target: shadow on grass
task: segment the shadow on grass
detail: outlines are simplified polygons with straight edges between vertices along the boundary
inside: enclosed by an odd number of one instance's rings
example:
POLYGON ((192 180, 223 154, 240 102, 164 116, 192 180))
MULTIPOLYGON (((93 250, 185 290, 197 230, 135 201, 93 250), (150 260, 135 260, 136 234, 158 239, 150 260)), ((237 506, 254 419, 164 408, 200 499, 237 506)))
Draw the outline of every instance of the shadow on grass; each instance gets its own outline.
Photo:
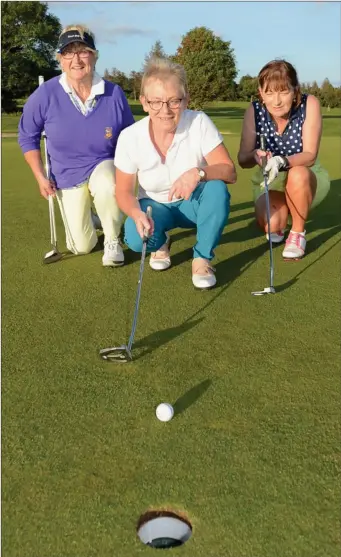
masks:
MULTIPOLYGON (((307 255, 311 254, 317 249, 326 241, 339 232, 341 228, 340 219, 339 215, 341 206, 341 179, 331 181, 330 192, 320 205, 312 211, 307 222, 306 227, 307 232, 309 233, 315 230, 324 229, 328 229, 308 242, 307 247, 307 255)), ((220 245, 232 242, 241 243, 264 235, 262 231, 257 224, 255 218, 248 222, 246 226, 235 230, 229 230, 228 225, 226 231, 222 236, 218 245, 220 245)), ((172 256, 172 267, 192 258, 192 248, 188 249, 181 253, 172 256)), ((191 229, 185 229, 172 235, 172 241, 180 240, 183 238, 193 235, 193 245, 195 244, 196 228, 191 229)), ((253 212, 233 219, 229 219, 229 223, 249 219, 253 216, 253 212)), ((253 257, 252 249, 241 252, 241 258, 244 259, 244 254, 247 260, 253 257)), ((236 206, 235 210, 245 209, 254 204, 248 202, 236 206)), ((278 248, 281 246, 273 244, 274 249, 278 248)), ((266 241, 265 245, 266 249, 268 245, 266 241)), ((233 258, 227 261, 232 262, 233 258)), ((262 248, 260 246, 254 250, 262 248)))
POLYGON ((309 232, 313 230, 324 229, 340 226, 341 193, 341 179, 331 180, 330 190, 326 198, 322 202, 322 203, 312 210, 309 216, 306 227, 307 231, 309 232))
MULTIPOLYGON (((216 273, 218 285, 214 291, 203 292, 203 295, 209 295, 213 292, 216 292, 204 305, 186 319, 181 325, 155 333, 143 339, 136 343, 136 347, 147 345, 150 347, 136 358, 142 357, 179 336, 195 326, 202 321, 204 317, 197 319, 198 315, 204 311, 217 300, 236 279, 244 273, 248 271, 258 258, 268 252, 268 243, 265 242, 259 246, 242 252, 225 261, 218 263, 216 267, 216 273)), ((279 293, 296 284, 300 276, 336 246, 341 240, 338 240, 317 258, 312 261, 302 269, 291 279, 285 283, 281 284, 275 284, 276 292, 279 293)), ((309 242, 311 253, 335 235, 341 229, 340 225, 326 231, 309 242)), ((253 289, 268 286, 268 277, 264 276, 264 284, 260 285, 255 285, 253 289)), ((185 260, 188 260, 190 250, 186 250, 179 255, 185 260)), ((289 263, 296 267, 306 261, 309 256, 308 254, 302 261, 289 263)), ((250 294, 252 289, 250 286, 250 294)))
MULTIPOLYGON (((317 258, 315 259, 302 269, 291 279, 285 283, 276 287, 276 292, 280 292, 283 291, 297 283, 300 276, 312 266, 320 260, 338 244, 341 242, 340 239, 335 242, 317 258)), ((313 251, 314 251, 327 240, 334 235, 334 231, 331 235, 329 230, 328 233, 322 234, 315 239, 319 241, 315 245, 313 251)), ((308 244, 313 244, 314 240, 313 240, 308 244)), ((299 262, 293 262, 293 264, 299 264, 299 262)), ((303 262, 306 258, 300 261, 303 262)), ((288 264, 292 264, 289 261, 288 264)), ((340 227, 337 228, 340 230, 340 227)))
POLYGON ((204 317, 200 317, 199 319, 193 320, 187 320, 182 324, 178 326, 158 331, 147 336, 137 341, 134 345, 134 349, 145 349, 139 351, 136 356, 134 354, 134 361, 135 361, 149 354, 158 348, 168 343, 176 338, 180 335, 182 335, 194 327, 204 319, 204 317))
MULTIPOLYGON (((104 236, 102 233, 98 238, 98 242, 94 248, 93 248, 89 254, 81 254, 77 255, 69 251, 65 251, 61 252, 63 257, 60 261, 64 261, 71 260, 75 258, 84 257, 88 257, 94 254, 99 252, 103 252, 104 248, 104 236)), ((125 249, 123 243, 124 255, 124 265, 126 266, 134 263, 141 260, 141 253, 134 252, 127 248, 125 249)), ((106 269, 115 269, 115 267, 106 267, 106 269)))
POLYGON ((174 413, 175 416, 179 415, 196 402, 206 391, 210 386, 213 380, 207 379, 196 385, 190 389, 175 401, 173 405, 174 413))
POLYGON ((254 203, 251 201, 247 201, 249 202, 245 202, 237 204, 231 204, 230 209, 230 215, 232 212, 239 211, 240 211, 251 208, 254 208, 254 203))
MULTIPOLYGON (((138 355, 134 360, 138 359, 152 352, 162 345, 174 340, 177 336, 181 335, 194 327, 204 319, 204 317, 195 320, 199 314, 204 311, 220 297, 225 291, 241 274, 245 272, 256 262, 257 258, 268 250, 268 244, 265 243, 260 246, 237 255, 227 261, 223 261, 216 266, 218 285, 224 284, 203 306, 190 316, 179 326, 154 333, 138 341, 135 346, 137 348, 147 345, 148 349, 138 355), (230 264, 233 260, 234 265, 230 264)), ((290 280, 282 284, 275 284, 276 292, 279 293, 296 284, 300 276, 336 246, 341 240, 338 240, 316 259, 315 259, 302 269, 290 280)), ((311 241, 314 251, 319 246, 329 239, 337 232, 333 229, 318 237, 311 241)), ((265 282, 268 277, 264 277, 264 286, 268 286, 265 282)), ((296 262, 292 265, 300 264, 302 262, 296 262)))
MULTIPOLYGON (((208 301, 201 306, 198 310, 191 315, 180 325, 154 333, 136 342, 134 348, 145 348, 133 359, 135 360, 143 357, 185 333, 200 323, 205 317, 196 318, 221 296, 230 285, 245 272, 262 256, 269 250, 267 241, 264 236, 264 242, 256 247, 244 250, 224 261, 220 262, 216 265, 217 287, 212 291, 201 292, 203 296, 208 296, 208 301)), ((283 284, 275 284, 276 292, 281 292, 294 285, 300 276, 336 246, 340 241, 335 242, 317 258, 310 262, 310 256, 327 241, 337 234, 341 229, 339 216, 335 208, 340 205, 341 185, 341 180, 334 180, 331 185, 330 193, 320 206, 318 212, 313 211, 311 220, 307 224, 307 230, 324 229, 326 230, 310 240, 307 245, 307 255, 301 262, 288 262, 288 265, 300 266, 309 263, 291 279, 283 284)), ((238 242, 250 239, 250 230, 255 232, 258 228, 254 220, 249 225, 241 229, 224 233, 220 243, 226 243, 230 241, 238 242)), ((192 247, 172 256, 172 267, 192 259, 192 247)), ((268 277, 264 276, 264 285, 250 285, 250 292, 257 288, 267 286, 268 277)), ((282 245, 274 245, 274 249, 282 249, 282 245)))
POLYGON ((212 108, 208 107, 204 109, 204 111, 209 117, 225 117, 229 119, 242 119, 244 116, 246 108, 228 107, 216 107, 212 108))
POLYGON ((81 254, 77 255, 67 250, 62 252, 62 261, 66 261, 72 259, 91 255, 92 254, 101 251, 103 251, 104 247, 104 236, 105 235, 101 234, 98 237, 98 241, 96 245, 91 251, 89 254, 81 254))
MULTIPOLYGON (((139 348, 147 346, 147 350, 141 352, 133 359, 136 360, 145 356, 165 344, 173 340, 178 336, 182 335, 200 323, 205 317, 196 317, 205 310, 219 298, 225 291, 241 274, 249 269, 256 261, 259 257, 267 251, 268 247, 267 242, 252 249, 244 251, 223 262, 219 263, 216 267, 217 281, 219 286, 214 290, 204 291, 200 294, 210 296, 213 291, 213 296, 203 306, 190 316, 180 325, 154 333, 136 342, 134 348, 139 348)), ((188 249, 173 257, 172 261, 176 259, 176 265, 183 261, 188 260, 191 255, 192 250, 188 249)))

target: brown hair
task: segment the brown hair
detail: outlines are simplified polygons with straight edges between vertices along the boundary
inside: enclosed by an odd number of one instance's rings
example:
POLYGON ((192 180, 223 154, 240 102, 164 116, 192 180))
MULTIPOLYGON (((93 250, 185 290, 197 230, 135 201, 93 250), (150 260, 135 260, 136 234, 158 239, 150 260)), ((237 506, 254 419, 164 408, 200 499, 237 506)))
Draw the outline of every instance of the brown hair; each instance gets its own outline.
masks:
POLYGON ((274 60, 267 63, 260 71, 258 75, 258 86, 266 91, 272 86, 277 92, 288 88, 293 88, 295 92, 294 103, 295 107, 299 105, 301 100, 301 91, 296 70, 292 64, 284 60, 274 60))

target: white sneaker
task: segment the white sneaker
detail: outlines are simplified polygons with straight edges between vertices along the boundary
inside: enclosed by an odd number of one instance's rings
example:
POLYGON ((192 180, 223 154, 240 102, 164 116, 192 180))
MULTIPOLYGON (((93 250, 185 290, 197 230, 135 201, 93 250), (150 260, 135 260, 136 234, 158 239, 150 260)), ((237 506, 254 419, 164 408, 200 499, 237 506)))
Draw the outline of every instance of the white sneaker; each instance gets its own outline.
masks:
POLYGON ((211 265, 209 260, 202 258, 194 258, 192 262, 192 280, 193 284, 196 288, 204 290, 209 289, 215 286, 216 282, 216 278, 214 274, 215 270, 211 265))
MULTIPOLYGON (((283 229, 276 233, 271 233, 271 239, 272 243, 281 243, 284 239, 285 229, 283 229)), ((266 239, 269 240, 269 235, 268 232, 266 235, 266 239)))
POLYGON ((117 239, 112 241, 108 241, 104 243, 104 254, 102 258, 102 262, 103 266, 111 267, 122 266, 124 263, 124 255, 122 247, 120 243, 119 239, 117 239))
POLYGON ((158 271, 163 271, 167 269, 171 266, 171 261, 169 248, 170 246, 170 236, 166 233, 167 238, 166 242, 160 249, 155 252, 152 252, 150 257, 149 264, 152 269, 158 271))
POLYGON ((306 242, 305 235, 301 233, 290 231, 289 235, 286 241, 285 247, 283 251, 282 255, 284 259, 300 259, 305 255, 306 242))
POLYGON ((96 230, 102 230, 102 225, 100 219, 97 214, 95 214, 92 210, 91 212, 91 217, 93 225, 96 230))

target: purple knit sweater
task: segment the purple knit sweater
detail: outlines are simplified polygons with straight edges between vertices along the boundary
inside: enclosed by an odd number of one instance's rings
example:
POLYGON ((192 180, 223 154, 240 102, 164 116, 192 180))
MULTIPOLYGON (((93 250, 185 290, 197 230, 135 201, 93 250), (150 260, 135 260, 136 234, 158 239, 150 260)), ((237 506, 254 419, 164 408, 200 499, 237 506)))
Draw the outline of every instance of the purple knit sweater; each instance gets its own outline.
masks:
POLYGON ((134 118, 123 91, 118 85, 105 80, 105 91, 103 95, 99 95, 95 106, 91 112, 86 116, 79 112, 59 82, 60 75, 44 83, 33 92, 25 104, 19 126, 19 136, 18 141, 23 153, 33 150, 39 150, 41 135, 45 128, 47 139, 47 145, 51 168, 51 176, 56 183, 58 190, 73 187, 88 178, 94 168, 104 160, 113 159, 119 134, 125 128, 134 123, 134 118))

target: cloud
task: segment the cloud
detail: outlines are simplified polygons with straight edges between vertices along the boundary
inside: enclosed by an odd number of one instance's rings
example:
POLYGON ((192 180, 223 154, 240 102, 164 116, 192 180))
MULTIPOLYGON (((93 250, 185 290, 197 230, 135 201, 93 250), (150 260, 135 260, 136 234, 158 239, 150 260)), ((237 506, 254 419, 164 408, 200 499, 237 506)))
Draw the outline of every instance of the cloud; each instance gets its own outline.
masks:
POLYGON ((111 31, 113 33, 117 36, 154 36, 156 32, 155 30, 149 29, 144 29, 136 27, 126 26, 116 26, 118 27, 113 27, 111 31))
POLYGON ((118 39, 133 37, 151 37, 155 35, 156 31, 149 29, 142 29, 137 27, 129 26, 110 26, 110 24, 93 20, 89 25, 92 30, 95 34, 97 43, 102 43, 117 44, 118 39))

